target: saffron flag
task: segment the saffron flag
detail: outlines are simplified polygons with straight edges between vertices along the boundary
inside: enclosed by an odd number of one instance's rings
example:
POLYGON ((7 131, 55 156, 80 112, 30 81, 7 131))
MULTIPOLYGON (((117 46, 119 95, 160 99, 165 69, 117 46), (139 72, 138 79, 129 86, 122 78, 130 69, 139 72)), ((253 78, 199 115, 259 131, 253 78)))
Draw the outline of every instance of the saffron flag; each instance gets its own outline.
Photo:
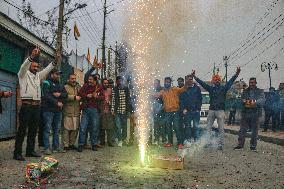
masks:
POLYGON ((97 57, 96 59, 96 55, 93 62, 93 67, 97 69, 101 69, 102 67, 103 66, 99 63, 98 62, 97 57))
POLYGON ((90 51, 88 47, 88 51, 86 59, 88 60, 89 63, 91 59, 90 56, 90 51))
POLYGON ((76 23, 75 21, 74 28, 74 36, 77 41, 80 36, 80 33, 76 24, 76 23))

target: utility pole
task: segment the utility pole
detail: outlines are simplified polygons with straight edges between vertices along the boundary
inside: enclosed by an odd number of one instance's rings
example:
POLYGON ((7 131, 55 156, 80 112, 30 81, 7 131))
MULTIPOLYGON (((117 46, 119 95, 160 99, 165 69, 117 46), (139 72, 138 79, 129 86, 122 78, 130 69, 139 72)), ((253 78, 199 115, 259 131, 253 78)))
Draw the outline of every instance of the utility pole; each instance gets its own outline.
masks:
POLYGON ((227 82, 228 74, 227 76, 228 70, 228 62, 229 58, 226 56, 223 57, 225 68, 226 71, 225 72, 226 84, 227 82))
POLYGON ((115 79, 117 77, 118 73, 117 71, 118 67, 118 51, 117 42, 116 40, 115 49, 115 67, 114 65, 115 73, 115 79))
POLYGON ((106 27, 106 19, 107 13, 106 0, 104 0, 104 15, 103 30, 102 45, 102 62, 103 66, 102 64, 103 73, 102 78, 106 77, 106 60, 105 43, 106 27))
POLYGON ((270 88, 272 87, 271 76, 271 70, 273 70, 273 69, 277 71, 278 70, 278 66, 277 63, 273 62, 263 62, 261 65, 261 71, 264 72, 265 72, 266 68, 268 70, 269 78, 269 84, 270 88))
POLYGON ((58 68, 60 69, 61 65, 61 56, 57 57, 58 54, 62 55, 62 34, 63 28, 64 6, 64 0, 60 0, 59 13, 58 25, 57 32, 56 50, 56 52, 55 57, 56 55, 55 63, 56 63, 58 68))

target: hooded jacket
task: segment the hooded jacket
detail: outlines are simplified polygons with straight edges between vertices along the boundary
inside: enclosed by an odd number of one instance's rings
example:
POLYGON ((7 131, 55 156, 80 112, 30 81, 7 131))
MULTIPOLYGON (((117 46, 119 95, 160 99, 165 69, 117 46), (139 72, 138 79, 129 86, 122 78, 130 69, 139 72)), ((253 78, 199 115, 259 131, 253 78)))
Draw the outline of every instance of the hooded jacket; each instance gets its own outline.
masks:
POLYGON ((42 111, 45 112, 56 112, 61 111, 61 107, 60 109, 57 105, 58 102, 62 102, 62 104, 67 97, 68 96, 66 91, 65 88, 60 85, 59 81, 54 81, 53 79, 49 78, 43 82, 43 87, 42 93, 43 91, 42 106, 42 111), (59 97, 56 97, 52 94, 56 92, 62 93, 61 94, 59 97))

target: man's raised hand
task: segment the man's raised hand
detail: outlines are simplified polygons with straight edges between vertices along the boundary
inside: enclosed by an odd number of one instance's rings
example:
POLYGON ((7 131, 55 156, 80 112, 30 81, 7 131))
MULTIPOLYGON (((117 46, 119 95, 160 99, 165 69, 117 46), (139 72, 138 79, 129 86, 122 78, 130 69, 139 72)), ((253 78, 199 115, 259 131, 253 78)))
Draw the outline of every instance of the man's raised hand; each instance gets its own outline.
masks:
POLYGON ((40 46, 37 45, 35 49, 34 48, 31 54, 31 58, 33 59, 38 56, 39 56, 40 52, 40 46))

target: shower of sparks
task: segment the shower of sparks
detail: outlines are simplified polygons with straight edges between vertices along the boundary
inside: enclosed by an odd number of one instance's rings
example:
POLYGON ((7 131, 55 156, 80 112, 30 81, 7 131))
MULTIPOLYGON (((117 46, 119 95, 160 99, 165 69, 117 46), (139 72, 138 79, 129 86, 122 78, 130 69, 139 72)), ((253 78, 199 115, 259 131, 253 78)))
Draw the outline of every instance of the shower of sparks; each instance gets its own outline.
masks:
POLYGON ((144 165, 148 139, 149 139, 149 132, 151 123, 152 107, 151 103, 152 83, 155 76, 159 75, 159 71, 154 69, 150 66, 156 63, 151 60, 150 52, 150 48, 153 41, 152 33, 160 33, 160 28, 155 23, 158 19, 159 11, 157 14, 157 7, 161 7, 165 0, 154 1, 144 0, 135 0, 130 2, 131 6, 128 7, 128 11, 129 11, 131 15, 124 29, 127 38, 126 42, 129 47, 132 71, 133 75, 134 88, 136 96, 136 104, 137 124, 139 145, 140 159, 142 165, 144 165))

